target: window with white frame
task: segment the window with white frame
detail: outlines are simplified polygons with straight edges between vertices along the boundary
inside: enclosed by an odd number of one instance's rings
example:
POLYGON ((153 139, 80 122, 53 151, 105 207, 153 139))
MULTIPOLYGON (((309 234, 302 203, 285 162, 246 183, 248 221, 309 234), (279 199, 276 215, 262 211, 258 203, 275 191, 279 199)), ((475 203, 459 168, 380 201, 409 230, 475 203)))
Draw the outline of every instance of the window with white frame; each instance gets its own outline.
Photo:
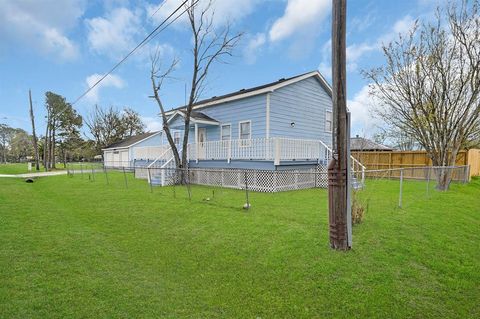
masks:
POLYGON ((332 132, 333 128, 333 120, 332 111, 328 110, 326 111, 325 124, 325 131, 330 132, 332 132))
POLYGON ((232 139, 231 138, 231 124, 223 124, 221 127, 221 140, 223 141, 232 139))
POLYGON ((239 138, 242 139, 251 139, 251 121, 244 121, 239 123, 239 138))
POLYGON ((180 143, 180 132, 176 131, 178 132, 174 132, 174 144, 179 145, 180 143))
POLYGON ((250 145, 251 133, 251 121, 241 121, 243 122, 239 122, 239 138, 241 141, 241 146, 248 146, 250 145))

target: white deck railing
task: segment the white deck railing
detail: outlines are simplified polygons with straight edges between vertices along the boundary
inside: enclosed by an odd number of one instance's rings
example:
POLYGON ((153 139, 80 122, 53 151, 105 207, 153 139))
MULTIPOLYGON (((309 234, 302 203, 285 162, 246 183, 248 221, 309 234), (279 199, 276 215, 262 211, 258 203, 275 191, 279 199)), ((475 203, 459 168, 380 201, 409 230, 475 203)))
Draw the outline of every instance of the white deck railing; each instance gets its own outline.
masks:
POLYGON ((258 139, 211 141, 193 144, 189 144, 189 160, 225 160, 229 161, 233 159, 250 160, 273 160, 277 166, 281 161, 304 160, 324 160, 328 159, 329 153, 329 147, 322 142, 317 140, 289 139, 290 138, 258 138, 258 139))
MULTIPOLYGON (((188 158, 190 161, 209 160, 224 160, 229 162, 232 160, 264 160, 273 161, 275 165, 279 165, 281 161, 329 161, 332 157, 332 151, 329 146, 319 140, 310 140, 275 137, 273 138, 264 138, 241 140, 209 141, 201 143, 192 143, 188 145, 188 158)), ((137 148, 135 151, 135 158, 153 158, 156 160, 148 166, 150 167, 158 166, 155 163, 161 163, 163 165, 172 165, 172 159, 173 155, 169 145, 164 145, 156 147, 151 147, 137 148)), ((356 175, 358 179, 364 180, 364 175, 365 167, 355 158, 351 157, 352 170, 356 175)), ((182 148, 179 144, 178 149, 182 148)))

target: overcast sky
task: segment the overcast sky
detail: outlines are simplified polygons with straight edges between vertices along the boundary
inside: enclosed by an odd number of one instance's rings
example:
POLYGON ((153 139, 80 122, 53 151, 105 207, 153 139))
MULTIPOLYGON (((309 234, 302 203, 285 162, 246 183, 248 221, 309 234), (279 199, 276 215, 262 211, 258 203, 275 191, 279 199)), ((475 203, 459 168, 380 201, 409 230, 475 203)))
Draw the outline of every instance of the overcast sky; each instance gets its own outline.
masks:
MULTIPOLYGON (((95 1, 73 0, 0 0, 0 122, 30 130, 28 114, 28 88, 32 89, 37 125, 40 132, 44 130, 44 92, 51 91, 62 95, 72 102, 139 42, 182 1, 167 0, 159 10, 160 1, 141 1, 115 0, 95 1)), ((212 71, 204 97, 216 96, 317 69, 330 81, 331 0, 216 0, 214 5, 219 29, 230 20, 233 31, 246 33, 229 64, 217 65, 212 71)), ((376 121, 368 110, 368 84, 362 77, 359 71, 384 64, 381 46, 410 28, 415 19, 430 19, 436 5, 445 1, 436 0, 406 0, 402 1, 376 0, 349 0, 348 4, 347 23, 347 66, 349 107, 352 112, 352 134, 371 136, 376 121)), ((131 107, 140 113, 151 131, 161 128, 156 115, 158 108, 148 96, 152 94, 149 79, 149 55, 153 47, 160 47, 165 64, 175 56, 181 59, 174 79, 164 85, 163 98, 168 109, 184 104, 184 86, 189 80, 191 67, 190 36, 188 25, 184 19, 179 19, 124 64, 75 106, 82 115, 87 115, 95 104, 104 106, 131 107)))

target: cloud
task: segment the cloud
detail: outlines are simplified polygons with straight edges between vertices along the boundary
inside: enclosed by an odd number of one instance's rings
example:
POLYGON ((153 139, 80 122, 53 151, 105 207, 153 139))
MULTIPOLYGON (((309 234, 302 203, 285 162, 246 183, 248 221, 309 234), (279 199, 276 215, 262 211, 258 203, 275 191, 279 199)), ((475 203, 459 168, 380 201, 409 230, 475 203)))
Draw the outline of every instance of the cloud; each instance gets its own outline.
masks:
POLYGON ((85 20, 88 32, 87 40, 91 50, 96 53, 108 56, 113 59, 117 59, 122 57, 137 45, 135 40, 136 36, 143 33, 143 29, 141 25, 141 16, 142 14, 140 10, 132 11, 124 7, 114 9, 104 17, 97 17, 85 20))
MULTIPOLYGON (((256 5, 262 1, 260 0, 218 0, 212 2, 212 9, 215 13, 214 25, 218 26, 222 26, 228 23, 235 23, 252 13, 256 5)), ((153 24, 157 25, 160 23, 174 11, 185 0, 168 0, 156 5, 147 5, 147 14, 153 24)), ((185 27, 188 22, 188 16, 185 14, 178 19, 174 25, 178 27, 185 27)), ((206 8, 209 2, 210 1, 200 1, 197 5, 202 9, 206 8)), ((182 8, 177 12, 176 16, 185 10, 182 8)))
POLYGON ((331 48, 332 42, 331 44, 331 39, 327 40, 322 47, 321 54, 322 58, 320 63, 318 67, 319 72, 323 75, 326 79, 331 80, 332 71, 331 66, 332 61, 331 60, 331 48))
POLYGON ((157 117, 155 117, 141 116, 142 122, 145 123, 146 127, 146 130, 149 131, 153 132, 154 131, 160 131, 164 128, 163 127, 161 120, 157 117))
MULTIPOLYGON (((86 97, 90 102, 94 103, 98 103, 99 99, 99 92, 101 88, 112 87, 120 89, 125 87, 125 83, 119 76, 110 74, 104 79, 87 94, 86 97)), ((95 73, 91 75, 86 78, 86 83, 89 88, 93 86, 103 75, 95 73)))
POLYGON ((66 33, 76 25, 79 19, 83 15, 85 8, 85 1, 81 0, 61 1, 50 0, 40 1, 17 0, 15 1, 3 1, 0 7, 0 37, 9 41, 20 43, 26 47, 30 47, 45 55, 53 55, 63 60, 74 60, 79 54, 78 46, 72 40, 67 37, 66 33))
POLYGON ((288 2, 283 16, 276 20, 273 24, 269 32, 269 39, 273 42, 279 41, 289 37, 294 34, 300 32, 311 32, 311 27, 317 25, 326 17, 330 14, 330 5, 331 1, 327 0, 318 0, 314 1, 310 0, 288 0, 288 2))
POLYGON ((244 56, 247 64, 254 64, 261 50, 261 48, 266 42, 266 37, 264 33, 258 33, 255 35, 250 37, 250 38, 247 44, 244 49, 244 56))
POLYGON ((392 41, 401 34, 405 34, 411 30, 414 25, 415 21, 410 15, 407 15, 402 18, 396 21, 392 27, 388 32, 381 35, 373 42, 368 42, 356 43, 349 45, 346 49, 347 66, 348 70, 352 71, 357 69, 357 63, 364 55, 370 53, 368 52, 380 51, 383 45, 386 45, 392 41))
POLYGON ((374 131, 378 128, 381 123, 379 119, 373 116, 372 115, 373 109, 380 107, 380 102, 374 97, 370 93, 370 88, 368 84, 363 87, 354 95, 353 99, 348 100, 347 103, 348 108, 351 113, 352 123, 351 121, 352 129, 352 134, 359 133, 358 128, 363 128, 366 132, 370 132, 374 131))

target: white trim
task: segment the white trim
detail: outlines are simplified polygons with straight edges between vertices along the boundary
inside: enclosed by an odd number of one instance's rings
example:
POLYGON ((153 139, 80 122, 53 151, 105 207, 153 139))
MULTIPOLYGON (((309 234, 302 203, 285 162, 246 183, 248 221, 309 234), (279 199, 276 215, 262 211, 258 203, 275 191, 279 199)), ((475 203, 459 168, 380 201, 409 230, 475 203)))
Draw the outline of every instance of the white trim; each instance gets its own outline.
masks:
POLYGON ((228 126, 230 127, 229 132, 230 130, 229 135, 229 140, 233 139, 232 138, 232 127, 231 123, 222 123, 220 126, 220 139, 218 140, 222 141, 223 139, 223 126, 229 125, 228 126))
POLYGON ((141 140, 127 146, 118 147, 114 147, 101 149, 102 151, 109 150, 123 149, 127 149, 140 143, 150 138, 162 133, 164 131, 158 131, 153 134, 141 140))
POLYGON ((326 109, 325 114, 324 131, 329 133, 333 133, 333 110, 331 109, 326 109), (327 130, 326 126, 327 120, 327 114, 330 113, 331 115, 330 124, 331 122, 331 130, 327 130))
MULTIPOLYGON (((201 124, 214 125, 218 125, 221 124, 217 121, 199 120, 197 120, 192 117, 190 119, 191 123, 196 124, 196 123, 201 124)), ((177 110, 167 121, 167 124, 178 115, 183 116, 181 117, 185 118, 185 114, 181 111, 177 110)), ((166 115, 168 115, 168 112, 166 112, 166 115)))
POLYGON ((270 104, 271 94, 269 91, 266 95, 266 138, 268 139, 270 136, 270 104))
MULTIPOLYGON (((213 101, 207 102, 193 106, 193 110, 199 109, 213 105, 224 103, 236 100, 267 93, 272 92, 278 89, 291 84, 301 81, 310 77, 315 76, 323 85, 327 89, 327 93, 332 94, 332 88, 320 73, 319 71, 313 71, 306 74, 269 86, 265 88, 259 89, 245 93, 223 98, 213 101)), ((165 112, 168 115, 173 113, 171 112, 179 112, 179 110, 173 110, 165 112)))

